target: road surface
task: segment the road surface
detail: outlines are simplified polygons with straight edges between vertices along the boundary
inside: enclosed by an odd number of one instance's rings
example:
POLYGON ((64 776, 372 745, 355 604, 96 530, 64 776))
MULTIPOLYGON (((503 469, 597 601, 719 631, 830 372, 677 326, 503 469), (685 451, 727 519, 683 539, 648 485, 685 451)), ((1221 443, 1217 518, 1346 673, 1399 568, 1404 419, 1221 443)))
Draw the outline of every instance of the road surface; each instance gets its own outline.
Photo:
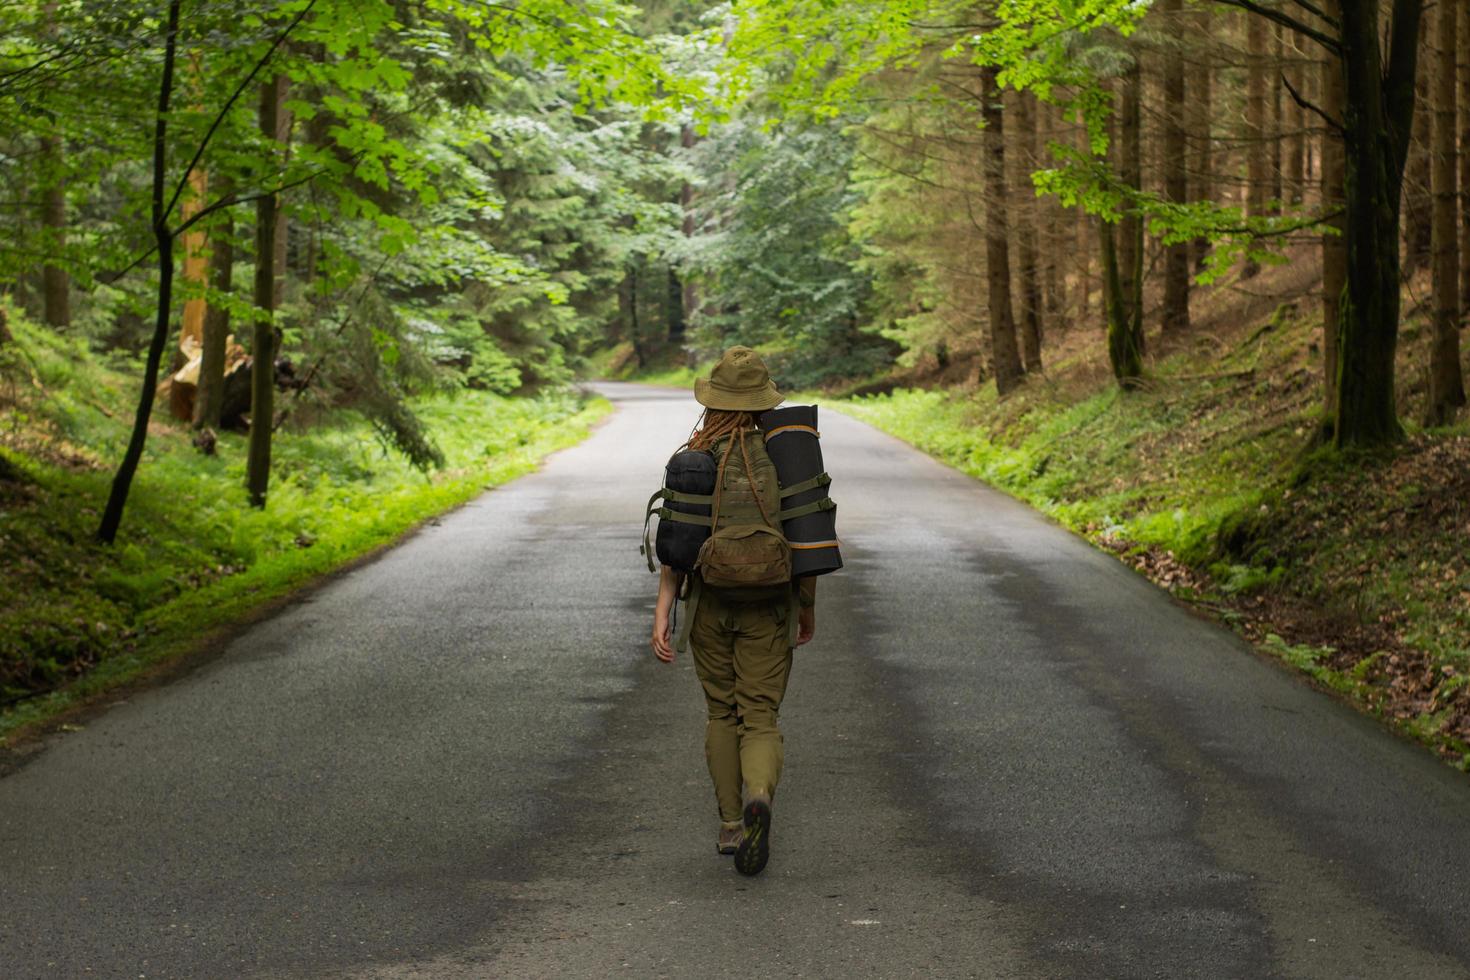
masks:
POLYGON ((703 706, 688 657, 664 667, 646 649, 655 583, 636 552, 641 507, 696 415, 685 393, 607 384, 619 411, 584 444, 554 456, 541 472, 494 491, 235 639, 182 677, 105 710, 0 781, 0 977, 475 977, 1470 978, 1470 782, 1182 609, 1125 567, 1011 500, 856 422, 824 412, 824 441, 848 568, 822 581, 816 641, 799 651, 783 718, 788 753, 766 874, 746 880, 713 852, 716 814, 702 759, 703 706))

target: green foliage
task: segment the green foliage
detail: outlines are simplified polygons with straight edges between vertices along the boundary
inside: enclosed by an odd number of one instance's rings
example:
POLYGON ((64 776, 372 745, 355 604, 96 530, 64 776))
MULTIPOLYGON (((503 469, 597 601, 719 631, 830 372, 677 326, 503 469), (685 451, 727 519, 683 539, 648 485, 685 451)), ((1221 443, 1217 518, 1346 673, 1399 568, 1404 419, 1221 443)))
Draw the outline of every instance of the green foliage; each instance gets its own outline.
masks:
MULTIPOLYGON (((110 476, 97 465, 126 435, 122 417, 108 407, 127 394, 129 379, 99 365, 73 342, 13 319, 20 355, 0 379, 9 428, 0 457, 0 702, 47 690, 102 664, 78 690, 93 690, 198 637, 209 628, 396 538, 415 523, 533 468, 546 453, 579 440, 606 404, 585 405, 569 391, 550 391, 535 399, 509 398, 487 392, 428 393, 409 401, 426 437, 433 436, 445 468, 427 479, 410 462, 384 450, 374 435, 378 424, 358 411, 332 411, 308 431, 283 430, 276 441, 271 506, 261 511, 247 506, 243 494, 244 438, 224 432, 216 457, 200 457, 182 431, 156 432, 140 477, 132 518, 115 547, 99 546, 91 534, 110 476)), ((0 718, 0 731, 31 715, 30 703, 0 718)))
POLYGON ((702 295, 712 298, 692 319, 694 347, 707 356, 735 343, 761 347, 778 382, 789 387, 810 386, 831 378, 867 375, 891 361, 892 348, 863 329, 870 286, 845 224, 857 197, 849 181, 853 139, 832 127, 795 127, 759 128, 748 115, 716 129, 689 154, 695 171, 719 176, 699 189, 695 233, 676 251, 684 271, 702 295))

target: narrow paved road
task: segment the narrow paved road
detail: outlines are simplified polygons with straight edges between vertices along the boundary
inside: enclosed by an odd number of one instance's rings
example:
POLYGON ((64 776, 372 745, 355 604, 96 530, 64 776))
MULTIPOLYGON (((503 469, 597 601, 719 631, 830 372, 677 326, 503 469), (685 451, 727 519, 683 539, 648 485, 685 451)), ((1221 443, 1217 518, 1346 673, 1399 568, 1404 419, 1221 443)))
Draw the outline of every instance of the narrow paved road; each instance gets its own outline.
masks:
POLYGON ((800 651, 784 716, 788 758, 767 874, 744 880, 713 853, 714 811, 702 761, 702 704, 688 659, 660 667, 646 649, 654 582, 636 555, 637 517, 667 455, 694 422, 694 402, 681 393, 607 385, 620 411, 585 444, 554 457, 542 472, 495 491, 242 636, 181 679, 110 708, 0 782, 0 977, 923 977, 1470 978, 1470 782, 1186 613, 1118 563, 1008 499, 855 422, 828 413, 823 431, 849 568, 823 581, 816 642, 800 651))

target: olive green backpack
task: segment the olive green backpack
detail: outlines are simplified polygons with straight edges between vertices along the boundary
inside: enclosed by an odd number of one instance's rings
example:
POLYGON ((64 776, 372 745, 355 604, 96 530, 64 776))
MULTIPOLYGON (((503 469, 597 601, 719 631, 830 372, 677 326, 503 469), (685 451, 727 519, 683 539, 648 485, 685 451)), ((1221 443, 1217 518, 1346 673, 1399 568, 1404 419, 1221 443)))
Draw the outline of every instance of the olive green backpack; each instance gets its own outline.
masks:
POLYGON ((748 434, 742 431, 715 445, 714 452, 719 463, 713 497, 711 534, 700 549, 696 567, 705 585, 718 589, 761 590, 789 587, 791 580, 791 548, 781 529, 781 490, 775 468, 759 433, 748 434))

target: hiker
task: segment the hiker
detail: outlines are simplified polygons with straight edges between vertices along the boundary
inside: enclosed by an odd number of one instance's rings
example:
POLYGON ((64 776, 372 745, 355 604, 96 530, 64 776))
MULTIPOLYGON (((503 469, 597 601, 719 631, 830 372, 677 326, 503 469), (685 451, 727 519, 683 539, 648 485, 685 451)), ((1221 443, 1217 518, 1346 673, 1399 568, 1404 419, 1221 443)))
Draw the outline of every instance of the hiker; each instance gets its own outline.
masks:
POLYGON ((674 662, 675 651, 690 647, 708 710, 705 750, 719 811, 718 853, 735 855, 735 866, 742 874, 757 875, 766 865, 770 850, 772 800, 783 766, 783 740, 777 721, 796 647, 811 641, 815 630, 815 577, 790 578, 790 547, 781 532, 781 489, 758 422, 759 415, 783 401, 758 353, 744 346, 727 350, 708 378, 695 381, 695 399, 706 408, 685 449, 710 454, 718 467, 710 489, 709 524, 696 568, 687 573, 662 564, 651 642, 654 655, 664 663, 674 662), (686 617, 676 643, 672 631, 673 606, 681 593, 687 597, 686 617))

